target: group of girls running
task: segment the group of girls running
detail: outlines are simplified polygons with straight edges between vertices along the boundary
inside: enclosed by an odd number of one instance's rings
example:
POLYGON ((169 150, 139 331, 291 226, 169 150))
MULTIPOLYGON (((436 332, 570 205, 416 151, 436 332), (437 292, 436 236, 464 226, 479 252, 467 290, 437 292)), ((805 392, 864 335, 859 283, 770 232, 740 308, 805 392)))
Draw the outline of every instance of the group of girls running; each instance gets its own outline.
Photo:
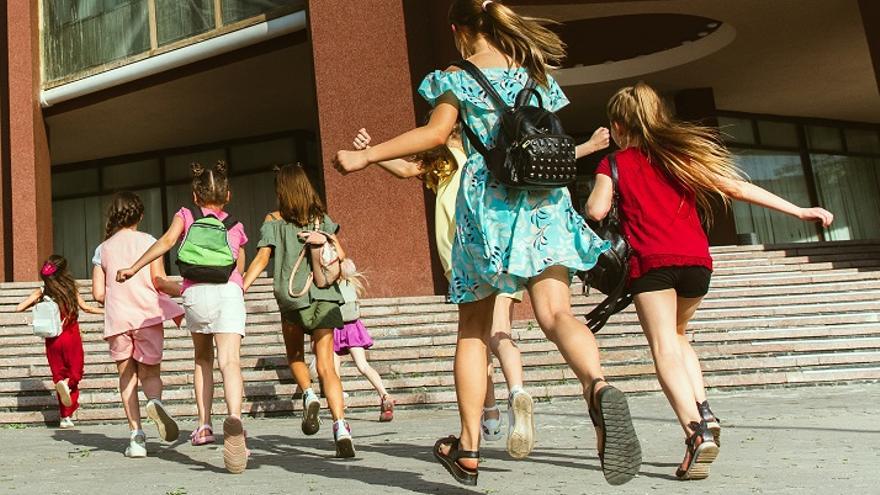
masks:
POLYGON ((344 252, 336 235, 339 227, 330 218, 301 165, 285 165, 276 171, 276 190, 280 210, 268 214, 261 230, 257 256, 244 271, 246 235, 243 225, 225 211, 231 197, 225 163, 219 162, 212 168, 192 164, 193 207, 183 206, 174 216, 168 230, 158 240, 137 229, 144 216, 144 204, 134 192, 116 193, 108 209, 105 239, 94 252, 92 295, 104 308, 93 307, 83 300, 62 256, 52 255, 41 268, 43 285, 17 307, 20 312, 47 298, 58 302, 64 329, 58 337, 46 339, 46 349, 59 401, 62 428, 72 427, 83 370, 83 349, 78 323, 78 310, 104 314, 104 337, 119 373, 119 389, 130 432, 124 455, 133 458, 147 457, 146 435, 141 424, 138 382, 147 400, 145 411, 157 426, 159 438, 169 443, 178 439, 179 429, 171 411, 161 402, 162 386, 160 371, 164 345, 164 323, 169 320, 179 325, 184 316, 193 341, 195 397, 199 423, 190 436, 191 445, 200 446, 216 442, 212 422, 214 349, 223 379, 227 417, 223 424, 223 453, 226 469, 234 474, 245 471, 249 455, 242 417, 243 382, 240 361, 240 345, 245 333, 246 308, 243 294, 267 267, 274 255, 274 292, 282 317, 282 328, 289 368, 303 395, 302 431, 308 436, 318 433, 320 403, 304 360, 304 335, 311 335, 322 390, 333 418, 333 436, 338 457, 354 457, 355 451, 349 424, 345 420, 341 383, 335 363, 336 355, 352 354, 358 370, 373 384, 380 396, 380 421, 392 421, 394 403, 375 370, 368 364, 364 351, 374 344, 355 308, 365 292, 364 279, 344 252), (182 284, 167 278, 162 257, 180 242, 184 246, 196 223, 207 218, 225 229, 224 249, 229 252, 234 265, 223 279, 210 283, 193 281, 184 275, 182 284), (295 263, 302 252, 313 254, 331 241, 338 248, 341 270, 339 281, 323 289, 310 282, 311 263, 295 263), (307 290, 293 295, 288 281, 307 290), (182 297, 182 308, 169 296, 182 297))
MULTIPOLYGON (((462 138, 462 124, 486 147, 492 147, 499 133, 499 113, 478 83, 465 72, 453 67, 428 74, 418 91, 434 108, 427 124, 375 145, 364 128, 357 132, 352 151, 339 151, 333 162, 342 173, 354 173, 376 164, 398 177, 420 177, 437 195, 437 244, 450 286, 449 300, 460 308, 454 371, 461 430, 434 443, 433 455, 459 483, 477 484, 481 441, 501 438, 502 422, 492 383, 491 353, 499 359, 508 387, 508 454, 517 459, 528 457, 536 442, 533 399, 525 389, 520 351, 511 335, 512 306, 528 291, 537 322, 581 383, 587 410, 596 430, 599 459, 605 477, 610 484, 623 484, 637 475, 643 457, 625 394, 605 380, 595 337, 573 314, 569 295, 572 273, 591 269, 610 244, 595 234, 573 205, 567 188, 536 190, 507 187, 494 179, 475 143, 462 138)), ((362 351, 373 343, 360 320, 345 321, 341 308, 363 295, 363 284, 352 264, 346 263, 342 283, 321 287, 313 283, 308 263, 297 263, 305 249, 310 260, 319 260, 323 244, 332 243, 344 260, 335 224, 300 166, 286 165, 276 173, 277 210, 264 218, 256 257, 244 271, 245 230, 224 211, 231 197, 223 163, 211 169, 193 166, 193 208, 182 207, 159 241, 137 230, 144 208, 135 194, 118 194, 110 207, 106 238, 94 255, 93 296, 105 306, 105 336, 119 371, 121 395, 132 432, 126 456, 147 455, 137 399, 138 379, 148 400, 146 410, 167 442, 177 438, 178 427, 161 401, 162 322, 186 316, 195 354, 195 393, 200 425, 191 435, 193 446, 214 442, 211 417, 214 344, 223 378, 228 416, 223 425, 224 459, 229 472, 243 472, 247 463, 246 433, 241 419, 242 379, 239 361, 246 314, 243 295, 274 258, 273 276, 288 363, 303 396, 303 433, 317 433, 319 405, 304 358, 304 335, 310 334, 319 376, 332 417, 337 456, 355 456, 334 355, 349 353, 380 394, 381 420, 391 420, 393 403, 362 351), (171 282, 165 275, 161 257, 187 236, 193 225, 209 216, 225 226, 236 266, 224 283, 171 282), (183 296, 182 310, 167 296, 183 296)), ((821 208, 800 208, 744 180, 714 129, 675 120, 656 92, 645 83, 621 88, 606 105, 610 129, 600 128, 576 150, 579 157, 602 150, 613 140, 620 150, 600 163, 586 210, 591 221, 605 218, 616 196, 625 235, 634 250, 628 284, 656 366, 658 379, 681 425, 687 450, 676 474, 679 479, 704 479, 719 452, 721 422, 708 405, 699 360, 685 332, 709 287, 713 264, 703 223, 711 221, 712 198, 746 201, 828 227, 834 216, 821 208)), ((455 0, 448 15, 453 37, 462 56, 478 67, 509 106, 532 79, 545 109, 555 112, 570 103, 550 73, 565 58, 565 45, 541 20, 523 17, 497 0, 455 0)), ((82 355, 77 324, 77 311, 101 312, 82 301, 61 257, 51 257, 40 272, 45 285, 20 306, 21 310, 47 295, 60 302, 65 333, 46 343, 61 406, 62 425, 70 424, 82 371, 82 355), (79 345, 79 354, 65 350, 79 345)))
MULTIPOLYGON (((573 207, 568 189, 534 190, 507 187, 493 178, 477 145, 459 138, 462 122, 487 149, 493 147, 499 132, 500 112, 474 78, 455 66, 428 74, 418 91, 434 108, 428 123, 373 147, 365 129, 356 136, 353 151, 338 151, 334 163, 342 173, 354 173, 376 163, 399 177, 421 175, 437 193, 438 239, 453 237, 448 273, 451 301, 459 305, 459 327, 454 369, 461 428, 460 435, 438 439, 433 455, 459 483, 477 484, 481 430, 487 432, 487 385, 486 374, 489 349, 499 358, 510 388, 511 432, 507 448, 513 457, 526 457, 535 443, 532 397, 522 390, 521 360, 510 337, 509 308, 517 293, 527 289, 540 328, 555 345, 581 383, 589 415, 596 429, 599 457, 608 483, 624 484, 638 473, 642 454, 625 395, 605 380, 594 335, 572 314, 569 287, 573 272, 591 269, 609 244, 597 236, 573 207), (454 206, 448 196, 456 189, 454 206)), ((702 220, 710 221, 712 197, 745 201, 828 226, 834 217, 822 208, 800 208, 744 180, 714 129, 675 120, 655 91, 645 83, 623 88, 610 99, 607 109, 611 137, 620 150, 615 155, 623 230, 634 251, 629 278, 638 316, 654 357, 659 380, 681 424, 687 449, 676 474, 681 479, 705 479, 719 448, 721 423, 707 403, 700 365, 686 335, 687 326, 709 288, 712 264, 702 220)), ((448 14, 452 33, 461 56, 476 65, 511 107, 531 79, 536 82, 545 109, 555 112, 569 103, 550 73, 565 57, 565 44, 541 20, 523 17, 497 0, 454 0, 448 14)), ((605 158, 598 167, 596 184, 586 207, 591 220, 602 220, 611 208, 614 195, 610 160, 605 158)), ((579 156, 605 147, 592 140, 579 147, 579 156)))

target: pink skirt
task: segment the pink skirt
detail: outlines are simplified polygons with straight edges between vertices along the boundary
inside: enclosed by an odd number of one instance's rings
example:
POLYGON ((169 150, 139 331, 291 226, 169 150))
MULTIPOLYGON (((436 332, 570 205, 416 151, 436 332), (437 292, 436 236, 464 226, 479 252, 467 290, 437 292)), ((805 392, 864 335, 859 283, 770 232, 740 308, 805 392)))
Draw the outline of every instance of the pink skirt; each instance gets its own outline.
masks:
POLYGON ((346 324, 341 328, 334 329, 334 351, 339 355, 345 355, 349 354, 349 349, 353 347, 358 347, 366 349, 370 348, 373 344, 373 340, 366 329, 360 319, 346 324))

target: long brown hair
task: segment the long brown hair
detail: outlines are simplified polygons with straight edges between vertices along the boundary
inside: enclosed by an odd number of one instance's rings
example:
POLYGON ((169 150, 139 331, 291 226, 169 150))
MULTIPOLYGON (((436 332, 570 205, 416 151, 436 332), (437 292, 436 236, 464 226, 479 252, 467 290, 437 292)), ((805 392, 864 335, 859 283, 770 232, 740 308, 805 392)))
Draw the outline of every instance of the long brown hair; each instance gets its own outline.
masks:
POLYGON ((105 226, 105 240, 110 238, 120 230, 124 228, 129 228, 135 226, 142 220, 144 213, 144 206, 142 200, 137 194, 127 191, 123 191, 115 194, 107 210, 107 220, 105 226))
POLYGON ((309 180, 305 171, 301 165, 286 164, 276 169, 275 184, 280 213, 283 219, 298 226, 302 227, 324 217, 326 210, 323 202, 309 180))
MULTIPOLYGON (((556 22, 546 19, 534 18, 521 16, 499 1, 485 3, 481 0, 455 0, 449 11, 449 21, 458 28, 466 28, 474 34, 482 34, 517 65, 527 68, 531 76, 540 84, 546 86, 548 82, 548 70, 559 68, 566 55, 566 46, 559 36, 545 26, 556 22)), ((465 58, 473 55, 460 37, 470 33, 459 33, 456 37, 456 43, 460 51, 465 58)))
POLYGON ((40 275, 44 286, 43 291, 43 295, 49 297, 58 304, 62 314, 65 318, 78 318, 78 289, 75 281, 68 270, 68 261, 62 256, 53 254, 44 262, 40 275))
POLYGON ((227 175, 227 164, 223 161, 219 159, 211 170, 204 167, 199 163, 195 162, 191 164, 192 182, 192 189, 195 195, 198 206, 210 205, 226 205, 229 195, 229 183, 227 175))
POLYGON ((418 162, 422 170, 422 174, 418 178, 425 183, 426 187, 436 193, 438 187, 451 177, 462 164, 458 164, 454 154, 450 150, 450 144, 461 139, 461 126, 458 122, 454 127, 445 145, 423 152, 413 156, 413 161, 418 162))
POLYGON ((721 185, 721 179, 741 180, 743 176, 736 166, 729 151, 723 144, 718 131, 708 127, 676 120, 655 90, 642 81, 633 86, 622 88, 608 102, 607 111, 610 122, 617 125, 626 139, 633 140, 646 155, 657 165, 661 166, 687 190, 695 195, 696 200, 708 224, 712 223, 712 199, 720 196, 725 206, 729 205, 730 198, 721 185))

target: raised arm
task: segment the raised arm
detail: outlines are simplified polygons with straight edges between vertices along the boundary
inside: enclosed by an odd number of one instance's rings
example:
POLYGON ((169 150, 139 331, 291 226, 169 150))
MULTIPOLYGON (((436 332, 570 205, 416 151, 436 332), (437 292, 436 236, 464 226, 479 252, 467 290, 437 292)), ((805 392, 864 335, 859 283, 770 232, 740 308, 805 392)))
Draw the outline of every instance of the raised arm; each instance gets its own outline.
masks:
MULTIPOLYGON (((394 159, 396 160, 381 161, 376 164, 394 176, 401 179, 406 179, 419 176, 424 172, 419 163, 414 161, 410 161, 405 159, 394 159)), ((365 128, 359 130, 353 142, 354 150, 364 150, 369 148, 372 139, 365 128)))
POLYGON ((830 226, 833 221, 833 214, 822 208, 815 207, 811 208, 802 208, 750 182, 723 178, 721 182, 721 189, 729 196, 734 199, 746 202, 777 211, 805 221, 817 221, 824 227, 830 226))
POLYGON ((43 294, 42 289, 37 288, 23 301, 17 305, 16 310, 18 312, 24 311, 28 309, 41 299, 43 294))
POLYGON ((172 249, 180 237, 184 229, 184 222, 179 216, 175 215, 171 225, 162 237, 155 242, 130 268, 119 270, 116 275, 117 282, 124 282, 133 276, 144 267, 165 254, 172 249))
POLYGON ((334 166, 342 173, 346 174, 364 169, 370 164, 414 155, 418 153, 432 149, 445 144, 458 119, 458 102, 452 94, 446 94, 440 98, 428 124, 406 132, 390 140, 365 150, 355 151, 338 151, 334 161, 334 166))
POLYGON ((581 144, 576 147, 576 158, 579 159, 609 147, 610 141, 610 131, 604 127, 599 127, 592 135, 590 139, 586 142, 581 144))

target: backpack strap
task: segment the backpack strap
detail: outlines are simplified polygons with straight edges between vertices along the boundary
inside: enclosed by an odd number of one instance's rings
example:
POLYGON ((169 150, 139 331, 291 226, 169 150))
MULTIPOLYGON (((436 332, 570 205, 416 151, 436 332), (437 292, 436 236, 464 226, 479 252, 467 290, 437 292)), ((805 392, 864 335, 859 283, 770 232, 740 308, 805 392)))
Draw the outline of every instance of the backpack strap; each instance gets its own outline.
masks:
POLYGON ((227 216, 222 222, 224 226, 227 230, 228 231, 230 230, 240 222, 231 215, 227 215, 227 216))
POLYGON ((537 89, 537 82, 532 78, 530 76, 527 83, 517 96, 515 107, 519 108, 524 106, 528 106, 530 100, 533 95, 538 98, 538 108, 544 108, 543 98, 537 89))
POLYGON ((486 77, 482 70, 468 60, 458 60, 450 65, 458 67, 468 73, 478 84, 486 92, 488 97, 492 100, 496 107, 496 110, 505 111, 511 109, 486 77))
POLYGON ((204 215, 201 208, 197 205, 193 206, 195 207, 186 207, 186 208, 190 213, 194 220, 195 221, 204 218, 204 215))

